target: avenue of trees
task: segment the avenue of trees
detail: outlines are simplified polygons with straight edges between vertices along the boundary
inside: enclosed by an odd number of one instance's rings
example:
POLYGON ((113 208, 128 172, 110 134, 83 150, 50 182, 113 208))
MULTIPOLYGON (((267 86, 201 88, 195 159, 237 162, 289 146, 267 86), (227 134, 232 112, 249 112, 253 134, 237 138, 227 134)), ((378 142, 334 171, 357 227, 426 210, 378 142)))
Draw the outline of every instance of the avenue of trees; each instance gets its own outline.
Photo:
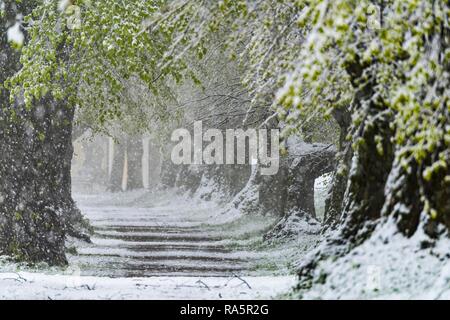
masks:
MULTIPOLYGON (((136 135, 150 132, 154 137, 166 137, 173 126, 190 118, 207 119, 208 114, 215 114, 210 124, 222 129, 234 122, 233 126, 280 128, 284 142, 281 153, 289 167, 296 155, 290 148, 289 139, 298 136, 305 141, 336 145, 319 153, 326 163, 317 165, 315 176, 333 171, 332 187, 326 203, 324 227, 338 230, 338 240, 329 245, 347 249, 364 241, 378 224, 389 218, 395 219, 399 230, 410 237, 422 224, 431 238, 442 236, 450 227, 450 3, 446 0, 226 0, 219 1, 165 0, 38 1, 0 0, 0 253, 31 262, 45 261, 51 264, 65 264, 64 239, 67 234, 86 238, 88 228, 71 197, 70 165, 72 157, 72 133, 78 128, 89 128, 92 132, 108 134, 120 130, 136 135), (213 108, 208 110, 196 96, 188 103, 183 103, 186 87, 207 94, 213 108), (7 33, 18 22, 24 43, 12 42, 7 33), (214 77, 228 83, 227 88, 213 89, 214 77)), ((304 191, 296 170, 291 168, 285 176, 257 180, 261 192, 274 197, 272 203, 287 203, 293 211, 312 211, 298 199, 304 191), (287 193, 269 192, 271 186, 289 185, 287 193)), ((222 181, 237 179, 221 171, 222 181)), ((309 163, 318 160, 310 155, 301 159, 309 163)), ((305 264, 305 270, 314 265, 314 261, 305 264)))

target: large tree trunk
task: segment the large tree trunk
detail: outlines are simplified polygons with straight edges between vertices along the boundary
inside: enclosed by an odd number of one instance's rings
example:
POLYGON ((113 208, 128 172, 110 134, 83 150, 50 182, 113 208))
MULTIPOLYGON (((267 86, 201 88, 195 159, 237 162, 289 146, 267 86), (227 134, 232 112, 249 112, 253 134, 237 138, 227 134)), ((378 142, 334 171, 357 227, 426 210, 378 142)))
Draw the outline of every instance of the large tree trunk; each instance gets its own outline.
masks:
POLYGON ((331 187, 327 198, 325 202, 324 223, 325 227, 332 227, 336 226, 342 212, 342 205, 347 184, 349 171, 348 165, 351 161, 353 154, 351 143, 345 140, 351 124, 350 110, 346 107, 342 108, 338 108, 333 112, 333 116, 340 128, 340 135, 339 139, 338 152, 336 156, 335 166, 333 172, 331 187))
POLYGON ((66 234, 88 238, 87 234, 82 232, 84 222, 71 197, 71 182, 70 169, 73 150, 71 138, 73 109, 49 99, 44 99, 41 104, 37 105, 29 112, 24 111, 18 116, 4 117, 0 134, 2 142, 0 146, 2 155, 0 165, 1 189, 2 201, 0 210, 2 218, 0 226, 0 249, 2 253, 23 260, 34 262, 44 261, 53 264, 65 264, 64 242, 66 234))
POLYGON ((82 216, 81 211, 77 208, 72 196, 71 166, 73 155, 72 132, 72 125, 74 117, 74 108, 67 105, 64 101, 58 102, 51 98, 43 100, 46 113, 44 124, 42 124, 42 119, 36 118, 36 122, 42 125, 41 129, 47 132, 46 137, 40 136, 41 140, 44 145, 42 154, 34 154, 39 164, 44 160, 48 164, 41 173, 41 182, 49 185, 49 193, 45 196, 52 199, 61 209, 63 221, 67 235, 72 236, 88 241, 91 230, 88 221, 82 216))
POLYGON ((356 244, 363 241, 368 237, 375 226, 374 222, 381 217, 381 213, 385 199, 384 189, 390 172, 394 158, 394 154, 391 141, 392 133, 390 125, 392 119, 388 109, 384 113, 373 106, 366 116, 365 121, 358 130, 362 131, 358 136, 360 142, 356 147, 355 153, 352 159, 348 184, 343 203, 343 212, 341 218, 344 222, 343 237, 356 244), (376 140, 378 136, 382 139, 382 150, 376 140))
MULTIPOLYGON (((327 202, 325 217, 329 224, 338 223, 338 230, 326 239, 323 246, 310 254, 309 258, 302 262, 299 267, 299 272, 302 287, 310 285, 314 270, 320 260, 345 254, 349 249, 365 240, 371 233, 376 225, 375 221, 380 218, 384 202, 384 189, 390 172, 393 159, 393 152, 391 140, 392 133, 390 128, 391 114, 387 108, 371 100, 375 83, 370 82, 357 90, 350 109, 353 115, 357 113, 362 121, 357 125, 351 125, 345 135, 352 134, 353 145, 343 142, 341 133, 341 149, 346 146, 340 155, 340 164, 335 170, 333 183, 330 197, 327 202)), ((355 88, 359 87, 357 81, 365 68, 357 62, 347 67, 347 71, 354 82, 355 88)), ((340 128, 345 128, 342 122, 340 128)))
POLYGON ((351 108, 353 114, 359 115, 362 120, 360 124, 353 124, 349 130, 352 137, 353 145, 347 145, 343 157, 346 166, 349 170, 346 191, 342 198, 341 190, 334 190, 342 200, 342 214, 339 219, 343 222, 342 237, 355 244, 365 240, 370 234, 374 227, 372 222, 380 218, 384 202, 384 190, 394 157, 394 152, 391 140, 393 133, 390 127, 393 114, 381 101, 372 100, 375 84, 374 80, 367 83, 362 87, 358 87, 358 80, 363 73, 365 67, 356 62, 348 67, 347 71, 353 80, 355 88, 359 88, 356 93, 351 108))
POLYGON ((394 153, 391 139, 393 134, 390 126, 392 119, 392 112, 379 101, 372 101, 373 89, 376 84, 368 81, 365 86, 359 87, 358 80, 363 73, 365 67, 356 62, 348 66, 347 71, 351 77, 357 90, 350 109, 353 114, 358 114, 362 120, 360 124, 350 126, 350 119, 346 110, 336 110, 334 116, 341 128, 339 161, 339 165, 335 170, 330 198, 327 200, 325 217, 327 224, 343 223, 342 237, 354 243, 362 241, 370 234, 374 225, 370 223, 380 217, 384 202, 384 190, 394 157, 394 153), (346 141, 344 137, 350 134, 352 137, 353 145, 346 141))
MULTIPOLYGON (((84 230, 85 223, 71 196, 71 178, 70 173, 72 154, 72 123, 74 110, 63 102, 58 103, 48 96, 40 101, 36 101, 29 112, 18 98, 15 104, 10 104, 9 91, 0 86, 0 236, 0 254, 11 256, 22 261, 35 262, 46 262, 53 265, 62 265, 67 263, 64 250, 65 235, 70 234, 88 238, 84 230)), ((0 84, 20 69, 19 58, 20 54, 11 48, 6 39, 6 28, 13 24, 18 13, 27 14, 33 9, 34 1, 20 3, 5 1, 6 14, 0 20, 0 61, 1 65, 0 84)))
POLYGON ((437 237, 445 232, 446 228, 438 228, 439 224, 445 225, 447 229, 450 229, 450 183, 445 181, 445 175, 449 175, 450 170, 444 168, 430 181, 425 181, 421 176, 416 174, 418 170, 418 166, 415 162, 411 164, 412 172, 407 171, 396 161, 389 177, 386 202, 382 211, 383 216, 393 215, 396 219, 399 230, 407 236, 412 236, 417 229, 421 218, 425 218, 426 222, 424 225, 426 234, 433 238, 437 237), (438 214, 434 217, 429 215, 423 216, 424 210, 424 206, 417 201, 421 196, 420 192, 422 190, 427 193, 430 200, 429 207, 442 214, 438 214))

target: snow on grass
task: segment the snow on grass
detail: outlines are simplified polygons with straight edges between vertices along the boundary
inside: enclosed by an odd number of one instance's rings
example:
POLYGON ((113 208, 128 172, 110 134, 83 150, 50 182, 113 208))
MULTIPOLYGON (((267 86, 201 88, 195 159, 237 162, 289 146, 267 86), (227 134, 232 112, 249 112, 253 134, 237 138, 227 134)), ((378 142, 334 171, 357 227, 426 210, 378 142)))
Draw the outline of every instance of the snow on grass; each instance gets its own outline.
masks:
POLYGON ((115 300, 130 299, 153 299, 157 300, 180 299, 269 299, 288 291, 296 282, 295 276, 273 277, 244 277, 240 279, 236 277, 160 277, 138 278, 117 278, 113 279, 105 277, 86 277, 63 275, 48 275, 37 273, 18 272, 20 273, 0 273, 0 299, 50 299, 54 300, 63 299, 111 299, 115 300))
POLYGON ((424 249, 424 243, 429 243, 430 239, 424 234, 421 226, 412 238, 407 238, 398 232, 394 221, 389 221, 379 227, 370 238, 361 245, 355 248, 346 255, 334 261, 328 260, 321 262, 315 272, 315 278, 323 280, 315 283, 311 289, 301 292, 300 297, 306 299, 450 299, 450 238, 444 238, 437 241, 434 246, 424 249))

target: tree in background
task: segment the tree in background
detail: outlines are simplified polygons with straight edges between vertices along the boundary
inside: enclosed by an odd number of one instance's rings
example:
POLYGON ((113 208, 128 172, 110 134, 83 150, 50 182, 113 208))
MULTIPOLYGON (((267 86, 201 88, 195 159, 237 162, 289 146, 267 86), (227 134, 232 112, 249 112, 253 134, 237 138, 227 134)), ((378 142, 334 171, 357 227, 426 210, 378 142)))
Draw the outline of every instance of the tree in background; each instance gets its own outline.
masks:
POLYGON ((142 137, 129 137, 126 142, 127 166, 127 190, 132 190, 139 189, 143 188, 143 169, 142 171, 143 144, 142 137))
POLYGON ((107 185, 107 190, 114 192, 122 191, 123 187, 123 182, 125 181, 126 190, 134 190, 143 188, 143 139, 139 136, 122 135, 120 141, 114 142, 111 173, 107 185))

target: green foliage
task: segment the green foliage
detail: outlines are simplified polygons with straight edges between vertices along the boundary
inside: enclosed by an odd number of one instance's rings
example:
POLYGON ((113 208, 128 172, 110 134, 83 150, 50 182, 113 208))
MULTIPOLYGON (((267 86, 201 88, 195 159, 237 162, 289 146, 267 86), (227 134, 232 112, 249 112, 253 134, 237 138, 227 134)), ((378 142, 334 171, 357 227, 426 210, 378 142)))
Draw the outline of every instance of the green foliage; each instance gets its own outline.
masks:
MULTIPOLYGON (((150 118, 162 122, 167 121, 168 108, 167 102, 171 102, 170 81, 181 82, 186 76, 187 64, 177 56, 183 45, 197 42, 188 22, 193 13, 193 5, 186 4, 179 7, 169 1, 156 0, 150 1, 135 0, 127 1, 76 1, 76 7, 59 8, 59 1, 43 1, 25 20, 28 25, 29 41, 22 51, 21 59, 22 69, 6 83, 11 92, 11 101, 23 94, 26 108, 31 109, 35 101, 49 94, 58 99, 67 101, 70 106, 77 106, 79 119, 95 130, 102 130, 112 122, 121 120, 136 126, 147 127, 150 118), (139 100, 136 93, 145 86, 147 101, 139 100)), ((189 73, 188 77, 193 77, 194 73, 189 73)))
MULTIPOLYGON (((296 62, 296 69, 288 77, 278 97, 280 105, 279 112, 290 125, 286 129, 285 134, 296 128, 300 112, 311 113, 318 109, 326 112, 351 100, 357 90, 369 82, 373 84, 373 93, 361 106, 361 110, 352 110, 355 125, 364 121, 361 117, 370 103, 380 107, 380 117, 383 109, 388 108, 394 115, 394 121, 391 125, 395 134, 394 143, 398 160, 408 172, 411 163, 418 163, 424 179, 428 181, 440 172, 445 172, 450 161, 449 148, 450 133, 449 66, 450 4, 445 1, 412 0, 372 1, 339 0, 335 1, 316 0, 312 1, 296 1, 296 5, 301 11, 298 26, 307 31, 296 62), (349 69, 356 65, 364 69, 360 76, 349 73, 349 69)), ((382 137, 375 137, 378 154, 383 155, 382 137)), ((358 136, 351 137, 355 149, 365 143, 358 136)), ((435 210, 424 205, 425 211, 436 216, 435 210)), ((425 205, 428 200, 424 196, 422 200, 425 205)))
MULTIPOLYGON (((225 30, 229 36, 226 42, 232 57, 241 63, 244 84, 248 87, 254 107, 270 108, 275 111, 282 123, 284 137, 306 130, 311 132, 306 123, 321 116, 329 117, 335 109, 350 109, 354 128, 372 125, 366 118, 369 107, 379 108, 379 116, 392 115, 391 129, 394 133, 393 141, 386 141, 386 137, 375 136, 376 150, 381 157, 385 152, 383 145, 393 143, 397 163, 402 163, 407 173, 413 164, 417 162, 420 174, 426 182, 436 178, 449 182, 448 169, 450 161, 450 103, 449 99, 450 49, 450 5, 448 1, 416 0, 337 0, 255 1, 220 1, 217 7, 211 6, 209 16, 205 18, 212 30, 225 30), (356 93, 369 85, 372 91, 367 97, 355 97, 356 93), (357 104, 353 103, 355 99, 362 100, 357 104)), ((356 132, 349 139, 355 148, 364 147, 366 142, 356 132)), ((431 216, 434 209, 425 207, 428 197, 424 194, 421 200, 424 208, 431 216)), ((444 182, 444 188, 448 188, 448 182, 444 182)))

